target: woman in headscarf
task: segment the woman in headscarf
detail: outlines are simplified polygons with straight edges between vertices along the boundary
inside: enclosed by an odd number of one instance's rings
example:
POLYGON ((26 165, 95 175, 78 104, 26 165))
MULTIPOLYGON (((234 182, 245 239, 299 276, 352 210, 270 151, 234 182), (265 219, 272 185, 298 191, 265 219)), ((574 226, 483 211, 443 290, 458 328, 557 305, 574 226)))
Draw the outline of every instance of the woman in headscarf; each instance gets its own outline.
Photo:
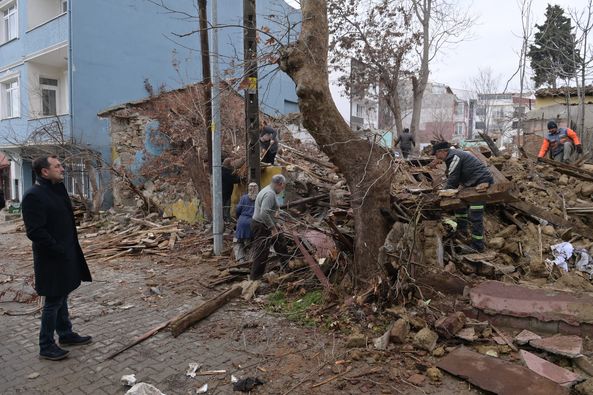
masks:
POLYGON ((258 185, 255 183, 250 183, 248 186, 248 192, 241 197, 236 209, 237 224, 234 241, 234 251, 236 260, 241 263, 246 259, 246 249, 251 241, 252 240, 251 229, 251 222, 254 212, 255 200, 259 191, 258 185))

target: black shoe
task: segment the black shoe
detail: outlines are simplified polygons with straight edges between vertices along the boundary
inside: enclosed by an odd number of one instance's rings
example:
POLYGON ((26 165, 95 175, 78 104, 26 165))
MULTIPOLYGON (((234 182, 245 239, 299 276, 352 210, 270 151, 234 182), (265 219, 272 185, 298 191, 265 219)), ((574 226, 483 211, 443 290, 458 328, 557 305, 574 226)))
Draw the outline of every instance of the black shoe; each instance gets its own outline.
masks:
POLYGON ((81 336, 75 333, 72 333, 72 334, 64 338, 60 338, 59 341, 60 345, 69 345, 73 346, 78 345, 85 345, 91 343, 93 337, 89 336, 81 336))
POLYGON ((41 351, 39 355, 41 359, 46 359, 54 361, 65 359, 68 356, 69 352, 68 350, 65 350, 59 347, 55 344, 51 345, 47 350, 41 351))
POLYGON ((485 246, 483 242, 475 242, 475 241, 470 244, 470 247, 476 251, 476 252, 481 253, 485 251, 485 246))

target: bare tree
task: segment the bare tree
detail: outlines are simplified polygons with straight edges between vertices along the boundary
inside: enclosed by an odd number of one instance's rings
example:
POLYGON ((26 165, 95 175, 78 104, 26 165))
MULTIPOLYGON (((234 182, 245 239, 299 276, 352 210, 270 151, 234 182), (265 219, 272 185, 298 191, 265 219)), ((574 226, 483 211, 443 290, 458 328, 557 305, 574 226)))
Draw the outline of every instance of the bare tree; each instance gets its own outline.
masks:
POLYGON ((480 68, 477 75, 471 78, 469 84, 469 89, 474 91, 478 96, 478 100, 476 112, 476 117, 478 121, 483 122, 484 125, 483 132, 487 134, 491 131, 491 125, 493 118, 493 106, 496 96, 495 96, 499 89, 500 76, 494 74, 493 69, 489 67, 487 68, 480 68))

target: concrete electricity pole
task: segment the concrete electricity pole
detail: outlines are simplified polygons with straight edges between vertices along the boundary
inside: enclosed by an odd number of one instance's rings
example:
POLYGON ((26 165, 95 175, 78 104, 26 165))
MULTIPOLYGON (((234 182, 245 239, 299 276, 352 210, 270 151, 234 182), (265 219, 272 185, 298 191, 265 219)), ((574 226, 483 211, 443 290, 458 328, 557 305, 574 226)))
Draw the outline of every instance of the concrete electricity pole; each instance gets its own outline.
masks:
POLYGON ((223 230, 224 226, 222 212, 221 146, 220 84, 219 59, 218 33, 217 0, 212 0, 211 7, 212 31, 212 45, 213 49, 210 55, 210 60, 212 67, 212 131, 213 135, 212 142, 212 184, 213 206, 213 251, 215 255, 220 255, 222 251, 223 239, 223 230))
POLYGON ((246 136, 246 156, 249 169, 248 176, 249 182, 254 182, 260 185, 260 159, 259 128, 258 76, 257 48, 256 31, 256 0, 243 0, 244 40, 244 59, 245 63, 244 70, 247 81, 245 92, 246 136))

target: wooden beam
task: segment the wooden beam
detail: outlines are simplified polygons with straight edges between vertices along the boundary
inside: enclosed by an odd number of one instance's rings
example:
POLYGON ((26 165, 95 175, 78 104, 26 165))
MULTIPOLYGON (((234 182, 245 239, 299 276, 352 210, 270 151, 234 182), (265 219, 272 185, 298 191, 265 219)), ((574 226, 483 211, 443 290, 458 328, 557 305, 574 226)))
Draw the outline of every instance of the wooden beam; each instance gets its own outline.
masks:
POLYGON ((539 207, 524 201, 519 201, 508 204, 508 206, 525 214, 534 218, 544 220, 553 225, 564 228, 570 229, 575 233, 587 238, 591 237, 591 229, 583 226, 575 226, 573 222, 565 220, 564 218, 558 215, 551 213, 549 209, 539 207))
POLYGON ((496 183, 492 185, 484 192, 477 192, 475 187, 462 189, 455 196, 448 198, 442 198, 440 202, 440 207, 446 209, 451 209, 463 206, 467 206, 467 203, 476 202, 480 202, 486 204, 509 203, 518 200, 516 197, 511 194, 512 184, 508 182, 499 184, 496 183))

